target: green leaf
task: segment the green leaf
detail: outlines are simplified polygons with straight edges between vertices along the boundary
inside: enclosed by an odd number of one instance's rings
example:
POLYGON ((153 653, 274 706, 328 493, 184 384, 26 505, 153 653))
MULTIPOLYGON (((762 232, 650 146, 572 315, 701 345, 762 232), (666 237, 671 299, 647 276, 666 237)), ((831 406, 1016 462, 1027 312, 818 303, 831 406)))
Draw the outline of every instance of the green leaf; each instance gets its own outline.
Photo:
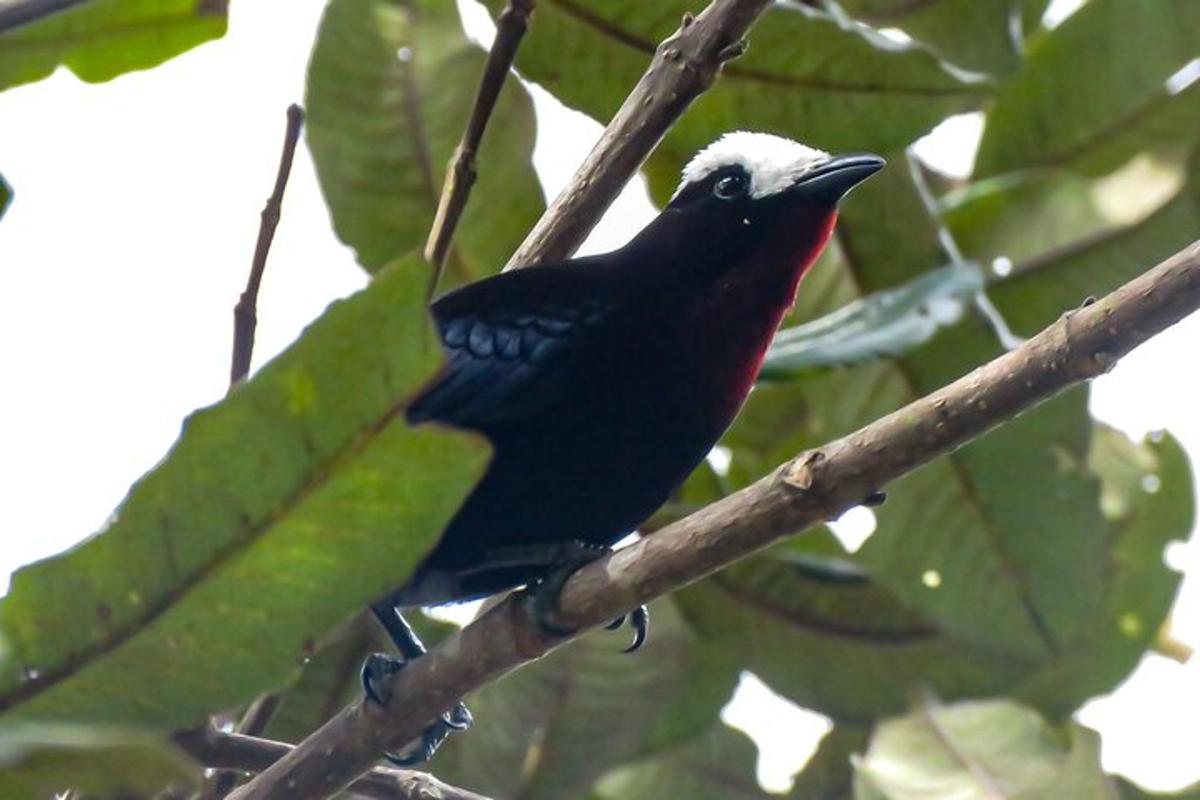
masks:
POLYGON ((610 772, 599 781, 593 791, 593 800, 659 800, 663 798, 686 798, 694 800, 770 800, 780 796, 767 793, 759 786, 755 777, 757 750, 746 735, 715 720, 704 734, 680 746, 652 758, 634 762, 610 772))
POLYGON ((12 200, 13 194, 11 187, 0 174, 0 218, 2 218, 12 200))
MULTIPOLYGON (((446 166, 466 125, 486 56, 465 38, 454 3, 437 0, 331 0, 321 22, 308 73, 307 100, 307 135, 322 190, 330 207, 337 236, 356 250, 360 263, 372 273, 401 254, 423 247, 435 214, 446 166)), ((490 122, 477 160, 479 173, 447 264, 447 286, 497 272, 542 212, 544 203, 531 159, 534 137, 532 101, 518 80, 507 80, 490 122)))
POLYGON ((1003 85, 990 112, 977 158, 975 174, 978 178, 1015 170, 1060 163, 1115 136, 1153 113, 1171 98, 1164 81, 1200 53, 1200 42, 1194 32, 1200 28, 1200 5, 1190 0, 1092 0, 1043 38, 1034 42, 1022 69, 1003 85))
POLYGON ((1200 800, 1200 784, 1179 792, 1163 793, 1152 793, 1142 789, 1126 779, 1118 777, 1115 782, 1120 800, 1200 800))
POLYGON ((988 293, 1014 330, 1023 334, 1031 334, 1057 318, 1064 309, 1076 306, 1088 296, 1102 296, 1194 241, 1200 234, 1200 151, 1199 147, 1193 153, 1187 168, 1188 181, 1178 193, 1147 218, 1130 226, 1103 231, 1099 235, 1079 240, 1020 264, 1010 277, 992 286, 988 293))
POLYGON ((407 578, 482 471, 486 449, 480 440, 431 428, 412 429, 403 420, 404 401, 437 369, 441 348, 424 310, 426 271, 412 259, 387 269, 369 289, 334 305, 290 348, 224 401, 189 418, 179 441, 161 464, 136 484, 105 530, 67 553, 18 571, 0 607, 0 638, 8 648, 0 672, 0 723, 21 720, 106 721, 175 728, 195 723, 214 710, 239 707, 261 691, 282 684, 332 627, 407 578))
POLYGON ((650 606, 653 634, 634 659, 620 650, 630 633, 592 633, 467 698, 477 721, 468 736, 454 737, 439 754, 438 776, 444 779, 496 797, 519 797, 529 800, 580 796, 607 769, 688 742, 714 723, 736 684, 738 672, 723 648, 700 639, 683 624, 671 600, 661 600, 650 606))
MULTIPOLYGON (((767 11, 749 34, 749 52, 725 66, 721 77, 674 125, 646 167, 653 195, 661 201, 674 190, 682 163, 721 134, 736 129, 765 130, 791 135, 824 149, 887 152, 912 141, 949 114, 977 107, 987 95, 989 88, 948 72, 928 51, 895 45, 854 27, 843 27, 827 16, 797 6, 777 4, 767 11)), ((540 2, 530 31, 518 52, 517 65, 523 76, 542 85, 567 105, 601 120, 609 120, 646 68, 657 44, 676 29, 684 12, 697 12, 707 4, 699 0, 673 0, 650 3, 634 0, 587 4, 574 0, 540 2)), ((494 15, 504 7, 504 0, 485 0, 494 15)))
POLYGON ((1013 4, 1012 0, 925 0, 915 3, 910 0, 838 0, 838 4, 848 13, 879 28, 898 28, 929 47, 947 60, 968 69, 992 73, 1007 73, 1019 66, 1023 41, 1018 35, 1037 23, 1048 4, 1048 0, 1013 4))
POLYGON ((127 72, 152 68, 200 44, 224 35, 227 22, 227 0, 94 0, 0 34, 0 90, 49 76, 62 63, 82 80, 90 82, 106 81, 127 72))
POLYGON ((186 787, 198 782, 200 769, 183 755, 156 738, 128 730, 62 725, 24 725, 0 728, 0 796, 7 798, 56 798, 60 792, 71 788, 94 800, 155 795, 167 785, 186 787))
MULTIPOLYGON (((1025 262, 1037 264, 1054 257, 1054 250, 1116 234, 1147 219, 1184 190, 1188 180, 1195 181, 1195 168, 1189 179, 1188 156, 1200 135, 1200 81, 1164 101, 1134 123, 1114 129, 1109 136, 1098 138, 1057 165, 1008 174, 980 181, 943 199, 946 220, 967 256, 985 263, 1002 256, 1017 264, 1018 273, 1026 269, 1025 262)), ((1069 305, 1079 302, 1079 295, 1064 297, 1052 279, 1038 285, 1051 301, 1069 305)), ((1118 285, 1106 277, 1089 293, 1097 295, 1118 285)), ((1200 222, 1192 225, 1192 233, 1200 233, 1200 222)))
POLYGON ((1112 800, 1112 791, 1099 763, 1099 736, 1076 723, 1057 730, 1032 711, 1009 701, 968 702, 946 707, 927 707, 902 718, 885 721, 876 728, 865 756, 856 763, 855 800, 1112 800))
POLYGON ((959 322, 983 289, 983 274, 977 264, 962 264, 932 270, 899 287, 875 292, 808 323, 781 330, 774 339, 764 359, 759 379, 768 381, 793 378, 825 368, 851 365, 905 354, 930 340, 939 329, 959 322))

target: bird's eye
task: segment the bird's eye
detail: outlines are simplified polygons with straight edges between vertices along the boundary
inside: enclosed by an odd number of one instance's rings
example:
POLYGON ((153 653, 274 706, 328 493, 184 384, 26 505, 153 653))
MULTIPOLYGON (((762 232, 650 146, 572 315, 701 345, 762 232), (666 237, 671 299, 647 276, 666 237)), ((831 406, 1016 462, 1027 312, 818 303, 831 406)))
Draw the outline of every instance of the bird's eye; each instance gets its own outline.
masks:
POLYGON ((713 188, 713 194, 717 197, 723 200, 732 200, 740 197, 744 195, 746 191, 748 182, 745 176, 740 174, 732 174, 718 180, 713 188))

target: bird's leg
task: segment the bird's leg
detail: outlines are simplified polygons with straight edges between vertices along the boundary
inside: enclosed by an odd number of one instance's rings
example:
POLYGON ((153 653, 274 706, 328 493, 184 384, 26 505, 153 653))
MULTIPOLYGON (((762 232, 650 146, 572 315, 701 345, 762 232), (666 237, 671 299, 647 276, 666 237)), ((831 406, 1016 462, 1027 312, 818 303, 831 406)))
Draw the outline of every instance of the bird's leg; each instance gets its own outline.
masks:
MULTIPOLYGON (((390 637, 403 658, 397 659, 382 653, 374 653, 367 658, 362 667, 361 680, 365 696, 370 701, 385 706, 390 699, 390 694, 382 691, 381 680, 398 673, 408 662, 425 654, 427 650, 400 612, 389 600, 372 605, 372 610, 390 637)), ((402 756, 384 751, 385 758, 397 766, 408 767, 428 761, 451 732, 468 729, 473 721, 469 709, 460 701, 439 719, 424 730, 418 743, 409 754, 402 756)))
MULTIPOLYGON (((542 633, 551 637, 560 638, 573 635, 578 631, 555 624, 552 619, 559 606, 560 593, 569 577, 584 566, 612 552, 611 547, 594 545, 576 541, 555 545, 558 549, 557 558, 549 563, 550 571, 525 589, 533 621, 542 633)), ((648 612, 645 606, 640 606, 628 615, 628 620, 634 631, 634 641, 624 652, 635 652, 646 642, 649 620, 648 612)), ((612 630, 619 628, 627 619, 624 615, 612 621, 606 628, 612 630)))

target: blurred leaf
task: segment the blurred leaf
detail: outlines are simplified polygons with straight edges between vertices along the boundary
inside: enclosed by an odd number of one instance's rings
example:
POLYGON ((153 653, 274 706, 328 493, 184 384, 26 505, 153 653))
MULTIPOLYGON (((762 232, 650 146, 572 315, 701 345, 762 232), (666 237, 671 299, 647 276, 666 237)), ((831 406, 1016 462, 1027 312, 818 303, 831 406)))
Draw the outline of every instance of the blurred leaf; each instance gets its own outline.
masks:
POLYGON ((1015 3, 1011 0, 926 0, 914 3, 910 0, 836 0, 842 9, 853 16, 879 28, 898 28, 929 47, 947 60, 967 69, 993 73, 1003 73, 1015 69, 1020 61, 1022 46, 1022 33, 1038 22, 1049 0, 1035 0, 1015 3))
MULTIPOLYGON (((1022 171, 981 181, 945 199, 946 219, 961 247, 970 257, 986 264, 1001 256, 1014 262, 1041 261, 1044 253, 1140 224, 1182 191, 1188 178, 1187 155, 1200 138, 1200 81, 1159 104, 1149 113, 1105 138, 1095 140, 1056 167, 1022 171)), ((1120 281, 1105 280, 1092 295, 1114 288, 1120 281)), ((1042 288, 1055 300, 1054 282, 1048 279, 1042 288)), ((1192 225, 1192 235, 1200 235, 1200 219, 1192 225)), ((1078 303, 1077 296, 1059 300, 1065 304, 1078 303)))
MULTIPOLYGON (((793 5, 777 5, 767 11, 749 35, 750 51, 725 67, 720 78, 672 128, 646 167, 653 195, 661 201, 672 194, 683 162, 723 133, 737 129, 763 130, 787 134, 824 149, 889 151, 914 140, 947 115, 979 106, 990 89, 950 73, 928 52, 895 44, 867 31, 842 27, 830 17, 793 5)), ((602 121, 608 121, 645 70, 658 43, 676 29, 684 12, 697 12, 707 4, 701 0, 672 0, 650 3, 639 0, 620 0, 588 5, 575 0, 550 0, 540 3, 529 33, 518 54, 517 65, 523 76, 544 86, 564 103, 602 121)), ((505 0, 485 0, 493 15, 503 8, 505 0)))
MULTIPOLYGON (((332 0, 324 12, 309 68, 307 95, 307 137, 338 236, 356 250, 360 263, 372 273, 401 254, 423 247, 436 209, 446 167, 466 125, 486 55, 466 39, 454 3, 443 0, 332 0)), ((515 80, 507 80, 478 155, 479 178, 457 231, 444 287, 497 272, 543 211, 542 193, 531 160, 534 138, 533 108, 526 90, 515 80)))
POLYGON ((1188 182, 1173 198, 1144 220, 1128 227, 1102 232, 1019 263, 1011 276, 994 285, 987 291, 1015 331, 1028 335, 1057 318, 1064 309, 1076 306, 1088 296, 1102 296, 1200 237, 1200 148, 1196 148, 1188 167, 1188 182))
POLYGON ((855 800, 1091 800, 1113 800, 1113 794, 1099 763, 1099 737, 1092 731, 1072 723, 1061 730, 1051 727, 1033 711, 1008 701, 987 701, 924 708, 903 718, 885 721, 876 728, 865 756, 856 765, 855 800))
POLYGON ((648 759, 637 761, 609 772, 597 784, 591 797, 595 800, 660 800, 664 798, 686 798, 690 800, 769 800, 780 797, 766 792, 758 785, 756 777, 757 749, 745 734, 717 720, 712 722, 706 732, 684 744, 648 759))
POLYGON ((776 380, 796 377, 830 367, 843 366, 905 354, 929 340, 939 329, 959 322, 983 288, 983 275, 977 264, 963 264, 934 269, 897 288, 875 292, 813 321, 781 330, 776 336, 767 353, 759 376, 759 380, 776 380))
POLYGON ((10 593, 0 603, 0 637, 8 647, 0 672, 0 720, 30 719, 123 722, 173 728, 193 724, 215 710, 238 707, 263 690, 279 686, 330 628, 408 577, 482 470, 486 450, 481 442, 463 435, 408 427, 400 413, 405 399, 438 367, 440 347, 424 310, 425 270, 411 259, 383 272, 371 288, 331 307, 294 345, 219 404, 190 416, 182 436, 163 462, 137 484, 104 531, 63 555, 23 568, 13 576, 10 593))
POLYGON ((1179 792, 1163 793, 1152 793, 1142 789, 1126 779, 1117 777, 1115 781, 1119 800, 1200 800, 1200 784, 1179 792))
POLYGON ((860 727, 838 724, 821 739, 817 750, 804 767, 797 775, 792 789, 787 796, 789 800, 849 800, 852 796, 852 757, 865 751, 868 738, 867 730, 860 727))
POLYGON ((92 0, 92 1, 0 34, 0 90, 47 77, 62 63, 81 79, 88 82, 106 81, 126 72, 151 68, 202 43, 225 35, 227 21, 227 0, 92 0))
POLYGON ((477 720, 469 735, 454 737, 438 755, 438 776, 492 796, 530 799, 580 796, 603 772, 637 758, 688 742, 713 723, 736 685, 738 671, 722 646, 705 642, 683 625, 672 600, 661 600, 650 606, 653 634, 635 657, 621 652, 629 632, 594 632, 489 686, 466 700, 477 720))
POLYGON ((1092 0, 1051 32, 1033 43, 1022 69, 1002 86, 988 119, 976 161, 977 178, 1035 166, 1053 165, 1072 159, 1080 151, 1094 149, 1155 113, 1172 98, 1164 82, 1189 61, 1200 56, 1200 5, 1191 0, 1092 0))
POLYGON ((185 787, 198 782, 200 769, 183 755, 156 738, 133 732, 116 729, 59 725, 23 725, 0 728, 0 796, 7 798, 50 798, 71 787, 91 800, 152 796, 170 784, 185 787))

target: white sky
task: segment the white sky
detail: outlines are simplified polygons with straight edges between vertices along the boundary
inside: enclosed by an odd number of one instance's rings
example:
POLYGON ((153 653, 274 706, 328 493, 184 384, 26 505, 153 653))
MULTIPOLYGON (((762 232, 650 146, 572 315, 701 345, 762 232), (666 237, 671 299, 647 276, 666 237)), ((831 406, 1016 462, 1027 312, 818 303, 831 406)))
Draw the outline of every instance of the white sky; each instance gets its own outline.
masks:
MULTIPOLYGON (((62 550, 100 526, 131 483, 166 452, 187 412, 221 398, 227 378, 233 305, 244 284, 262 205, 275 173, 286 104, 301 99, 305 63, 322 5, 321 0, 263 0, 233 4, 230 32, 223 40, 203 46, 157 69, 91 87, 62 71, 46 81, 0 93, 0 168, 17 195, 0 228, 0 359, 6 376, 0 407, 0 583, 18 565, 62 550)), ((1080 716, 1103 733, 1105 764, 1152 788, 1171 789, 1200 779, 1193 748, 1200 732, 1200 669, 1152 656, 1114 696, 1090 704, 1080 716)), ((299 149, 260 299, 256 366, 282 349, 332 300, 365 286, 365 277, 332 233, 306 150, 299 149)), ((1151 342, 1096 384, 1093 407, 1098 415, 1134 434, 1166 427, 1200 456, 1200 424, 1184 364, 1192 364, 1200 320, 1193 319, 1151 342)), ((726 717, 752 734, 763 750, 759 777, 771 788, 784 788, 826 724, 824 719, 776 698, 750 677, 726 717)), ((535 162, 549 192, 557 192, 598 135, 600 126, 536 92, 540 131, 535 162)), ((619 245, 653 213, 639 184, 616 205, 588 246, 594 250, 619 245)), ((941 131, 924 149, 946 167, 966 170, 979 124, 967 118, 941 131)), ((1200 592, 1190 579, 1175 613, 1175 634, 1188 644, 1200 645, 1200 592)), ((1189 545, 1171 553, 1172 562, 1192 569, 1196 551, 1189 545)))

